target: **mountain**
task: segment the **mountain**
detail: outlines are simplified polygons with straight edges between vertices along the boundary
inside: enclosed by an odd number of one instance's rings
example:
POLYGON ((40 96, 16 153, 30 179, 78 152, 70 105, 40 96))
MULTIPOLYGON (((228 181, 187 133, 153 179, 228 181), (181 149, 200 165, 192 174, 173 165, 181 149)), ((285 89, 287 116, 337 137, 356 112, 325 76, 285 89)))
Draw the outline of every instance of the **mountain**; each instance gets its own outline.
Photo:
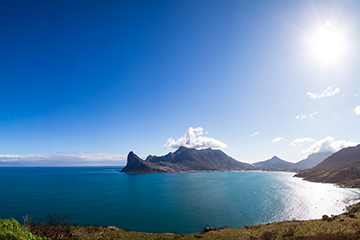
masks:
POLYGON ((199 171, 205 171, 210 170, 214 171, 247 170, 251 170, 255 168, 252 165, 238 161, 230 157, 220 150, 215 150, 208 148, 209 149, 198 150, 190 148, 181 147, 173 153, 171 152, 164 156, 153 156, 149 155, 144 161, 132 152, 128 153, 127 164, 120 172, 136 173, 139 172, 145 173, 158 172, 176 172, 199 171))
POLYGON ((254 163, 253 165, 258 169, 262 170, 275 171, 297 171, 307 169, 309 169, 315 166, 321 162, 326 158, 332 154, 331 152, 327 152, 325 153, 315 153, 308 156, 307 158, 295 163, 288 162, 279 158, 279 157, 275 156, 268 160, 254 163))
POLYGON ((263 161, 254 163, 253 165, 259 169, 263 170, 278 171, 288 171, 296 169, 296 167, 294 163, 288 162, 279 158, 280 157, 275 156, 270 159, 265 161, 263 161))
POLYGON ((127 165, 120 171, 123 172, 137 172, 141 173, 142 172, 146 173, 157 172, 166 172, 162 170, 162 169, 155 165, 149 162, 144 161, 131 151, 128 155, 127 158, 127 165))
POLYGON ((295 164, 296 169, 302 170, 307 169, 309 169, 315 166, 320 163, 325 159, 330 156, 334 152, 320 152, 322 153, 318 153, 310 154, 307 158, 300 161, 296 163, 295 164))
POLYGON ((360 187, 360 145, 357 146, 345 148, 333 154, 322 162, 311 169, 305 172, 295 175, 296 177, 300 177, 306 180, 315 182, 336 183, 343 186, 348 187, 360 187))

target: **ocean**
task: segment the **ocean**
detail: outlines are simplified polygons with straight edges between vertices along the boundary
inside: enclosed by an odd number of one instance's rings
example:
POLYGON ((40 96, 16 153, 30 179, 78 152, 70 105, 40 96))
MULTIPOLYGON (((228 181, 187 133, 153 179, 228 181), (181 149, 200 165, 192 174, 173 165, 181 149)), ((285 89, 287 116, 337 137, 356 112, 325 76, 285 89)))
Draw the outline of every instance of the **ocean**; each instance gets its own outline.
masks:
POLYGON ((14 218, 23 224, 23 217, 28 216, 35 220, 41 220, 49 214, 64 215, 71 219, 71 224, 86 225, 114 226, 135 231, 162 233, 167 232, 180 234, 198 232, 205 227, 220 227, 226 225, 232 228, 241 228, 247 225, 287 220, 302 220, 320 218, 324 215, 338 214, 344 211, 347 205, 360 201, 360 190, 339 188, 331 184, 313 183, 293 177, 294 173, 282 172, 211 172, 160 174, 134 174, 120 173, 118 167, 1 167, 0 172, 0 218, 14 218))

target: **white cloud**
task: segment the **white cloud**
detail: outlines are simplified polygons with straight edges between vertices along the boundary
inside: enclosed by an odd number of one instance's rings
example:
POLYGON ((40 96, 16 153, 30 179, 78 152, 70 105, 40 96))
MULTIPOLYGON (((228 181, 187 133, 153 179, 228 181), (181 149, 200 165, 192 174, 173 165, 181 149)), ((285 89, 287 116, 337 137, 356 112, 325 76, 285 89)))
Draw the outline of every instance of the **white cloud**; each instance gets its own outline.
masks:
POLYGON ((318 112, 316 111, 307 115, 301 114, 296 116, 295 119, 304 119, 308 117, 311 119, 313 119, 316 114, 318 114, 318 112))
POLYGON ((309 116, 312 120, 314 117, 314 115, 318 114, 317 110, 316 112, 314 112, 310 114, 309 115, 309 116))
POLYGON ((257 135, 259 135, 259 134, 258 130, 257 132, 255 132, 250 136, 253 137, 257 135))
POLYGON ((167 143, 163 147, 168 149, 173 148, 178 148, 182 146, 184 147, 191 148, 201 149, 212 148, 217 149, 226 148, 227 146, 226 144, 218 140, 212 138, 201 136, 202 134, 203 136, 203 130, 201 127, 195 128, 190 127, 187 131, 184 136, 175 141, 172 137, 167 139, 167 143))
POLYGON ((126 164, 126 156, 117 154, 101 153, 72 152, 61 152, 59 153, 30 154, 17 154, 13 155, 9 154, 0 154, 0 164, 14 165, 37 166, 102 166, 113 166, 122 165, 126 164))
POLYGON ((332 96, 339 92, 340 90, 341 89, 337 88, 333 90, 332 87, 328 87, 328 88, 323 91, 324 92, 319 93, 315 93, 307 92, 307 96, 308 94, 310 98, 315 99, 321 98, 324 97, 332 96))
POLYGON ((298 115, 294 118, 297 119, 302 119, 306 118, 306 116, 302 114, 298 115))
POLYGON ((357 114, 355 115, 360 115, 360 105, 358 105, 354 110, 354 112, 357 114))
POLYGON ((282 139, 282 137, 278 137, 274 139, 273 138, 272 142, 280 142, 282 139))
POLYGON ((306 149, 301 151, 301 153, 309 154, 321 152, 336 152, 344 148, 358 145, 359 143, 344 140, 340 140, 334 141, 336 140, 332 137, 329 136, 316 142, 306 149))
POLYGON ((305 138, 298 138, 291 142, 290 145, 291 146, 299 146, 304 144, 305 143, 316 141, 314 139, 307 137, 305 138))

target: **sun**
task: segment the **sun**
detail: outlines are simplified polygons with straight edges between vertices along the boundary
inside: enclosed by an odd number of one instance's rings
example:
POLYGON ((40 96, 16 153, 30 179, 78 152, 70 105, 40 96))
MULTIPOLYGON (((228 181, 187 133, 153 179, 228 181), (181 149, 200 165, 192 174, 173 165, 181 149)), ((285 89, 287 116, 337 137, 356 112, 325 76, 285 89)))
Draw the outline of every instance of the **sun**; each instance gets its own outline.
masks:
POLYGON ((332 25, 329 20, 320 30, 310 37, 310 43, 311 53, 315 60, 322 64, 326 65, 331 64, 335 64, 341 62, 345 54, 347 45, 344 36, 341 32, 336 30, 332 25))

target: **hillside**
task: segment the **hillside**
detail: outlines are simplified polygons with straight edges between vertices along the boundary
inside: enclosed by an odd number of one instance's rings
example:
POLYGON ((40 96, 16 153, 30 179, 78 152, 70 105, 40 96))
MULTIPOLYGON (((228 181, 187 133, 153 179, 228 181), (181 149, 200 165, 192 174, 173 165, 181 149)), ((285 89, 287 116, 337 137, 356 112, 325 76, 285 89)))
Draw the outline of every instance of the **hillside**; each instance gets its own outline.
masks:
POLYGON ((149 155, 146 160, 142 160, 132 152, 130 152, 127 158, 127 165, 120 171, 122 172, 135 173, 170 172, 205 171, 219 171, 242 170, 251 170, 255 168, 252 165, 238 161, 230 157, 220 150, 207 149, 199 150, 181 147, 176 151, 163 156, 153 156, 149 155))
POLYGON ((360 145, 359 146, 345 148, 333 154, 322 162, 308 171, 295 175, 296 177, 300 177, 306 180, 315 182, 336 183, 343 186, 348 187, 360 187, 360 145))
POLYGON ((343 214, 329 217, 324 215, 322 219, 316 220, 299 221, 295 220, 291 221, 277 222, 243 227, 245 228, 228 228, 227 226, 216 228, 205 228, 202 232, 186 234, 166 233, 159 234, 153 233, 135 232, 114 227, 86 226, 62 225, 54 225, 50 226, 41 224, 30 224, 26 227, 17 225, 16 227, 5 225, 8 229, 7 233, 8 238, 2 238, 1 227, 2 223, 8 224, 9 220, 0 220, 0 239, 41 239, 40 237, 33 236, 30 232, 36 233, 39 236, 46 236, 50 239, 67 239, 71 240, 82 239, 86 240, 97 239, 178 239, 235 239, 303 239, 323 240, 328 239, 360 239, 359 225, 360 210, 360 203, 349 207, 347 212, 343 214), (32 238, 15 238, 19 236, 19 228, 21 228, 21 233, 32 238), (51 238, 54 236, 61 236, 61 238, 51 238), (12 238, 12 235, 17 236, 12 238))

